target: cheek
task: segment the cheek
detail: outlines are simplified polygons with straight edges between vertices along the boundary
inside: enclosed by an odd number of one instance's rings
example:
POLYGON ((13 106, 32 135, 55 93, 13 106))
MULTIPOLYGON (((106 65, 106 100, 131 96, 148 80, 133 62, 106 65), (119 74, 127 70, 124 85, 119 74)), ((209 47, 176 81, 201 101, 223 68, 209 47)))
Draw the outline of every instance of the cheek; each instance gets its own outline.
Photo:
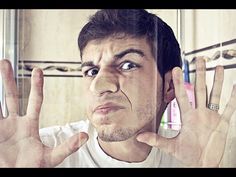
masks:
POLYGON ((141 75, 139 76, 134 77, 130 76, 131 77, 127 78, 120 82, 120 87, 121 91, 125 94, 130 101, 132 105, 135 105, 136 103, 140 104, 144 103, 145 105, 145 100, 155 100, 154 98, 158 97, 157 96, 158 90, 160 90, 159 85, 158 83, 157 85, 157 81, 156 77, 151 77, 149 74, 149 77, 145 77, 145 75, 141 75))
POLYGON ((154 118, 156 115, 157 110, 159 110, 162 100, 162 83, 161 79, 158 79, 157 75, 146 75, 143 73, 138 77, 130 77, 122 82, 121 87, 122 92, 126 95, 130 102, 132 107, 132 110, 134 117, 133 119, 137 119, 141 120, 140 124, 142 124, 149 120, 154 118))

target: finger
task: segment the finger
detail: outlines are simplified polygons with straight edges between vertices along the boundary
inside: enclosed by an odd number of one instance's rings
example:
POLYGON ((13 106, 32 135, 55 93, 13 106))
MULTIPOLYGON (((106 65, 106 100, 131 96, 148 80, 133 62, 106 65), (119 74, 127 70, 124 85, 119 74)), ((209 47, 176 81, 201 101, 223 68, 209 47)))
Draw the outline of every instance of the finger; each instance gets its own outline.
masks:
POLYGON ((233 88, 229 102, 228 102, 224 111, 222 115, 222 117, 225 121, 230 122, 230 120, 232 116, 236 109, 236 85, 234 85, 233 88))
POLYGON ((213 85, 210 95, 209 103, 214 104, 215 104, 219 105, 220 101, 221 93, 222 92, 222 88, 224 77, 224 68, 221 66, 217 66, 215 72, 213 85))
POLYGON ((151 132, 145 132, 143 133, 142 133, 137 136, 137 140, 140 142, 145 143, 151 146, 157 147, 164 151, 164 152, 172 154, 173 152, 174 154, 174 139, 170 138, 166 138, 158 135, 158 134, 151 132))
POLYGON ((206 107, 206 83, 205 74, 206 66, 205 61, 204 59, 199 57, 196 62, 196 76, 195 87, 196 103, 196 107, 206 107))
POLYGON ((40 112, 42 103, 43 101, 43 74, 42 70, 38 68, 34 68, 32 72, 31 81, 31 86, 29 98, 27 109, 27 115, 34 119, 38 119, 39 117, 40 112))
POLYGON ((88 134, 83 132, 80 133, 75 135, 74 135, 66 141, 54 149, 52 151, 50 158, 51 165, 56 165, 62 162, 65 158, 73 153, 79 149, 88 139, 88 134))
POLYGON ((0 119, 1 121, 4 117, 3 116, 1 103, 0 101, 0 119))
POLYGON ((186 91, 184 87, 184 83, 183 79, 182 72, 181 68, 177 67, 175 67, 172 72, 173 76, 173 81, 175 89, 175 94, 179 107, 181 115, 185 112, 187 112, 190 108, 191 110, 191 106, 189 101, 188 98, 186 91))
POLYGON ((18 103, 18 95, 16 83, 14 79, 13 72, 10 61, 9 61, 5 59, 0 61, 0 69, 4 86, 5 89, 3 90, 5 91, 6 103, 8 109, 9 115, 13 115, 18 114, 19 110, 18 103))

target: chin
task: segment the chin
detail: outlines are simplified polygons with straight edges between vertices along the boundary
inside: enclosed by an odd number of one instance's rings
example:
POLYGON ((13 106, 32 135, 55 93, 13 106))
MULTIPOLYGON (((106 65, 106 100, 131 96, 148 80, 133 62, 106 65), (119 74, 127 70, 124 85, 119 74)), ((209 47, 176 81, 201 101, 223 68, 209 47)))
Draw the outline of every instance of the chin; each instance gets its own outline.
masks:
POLYGON ((113 127, 103 127, 98 130, 98 136, 102 141, 109 142, 113 142, 124 141, 132 137, 137 134, 138 130, 131 128, 116 128, 110 129, 113 127))

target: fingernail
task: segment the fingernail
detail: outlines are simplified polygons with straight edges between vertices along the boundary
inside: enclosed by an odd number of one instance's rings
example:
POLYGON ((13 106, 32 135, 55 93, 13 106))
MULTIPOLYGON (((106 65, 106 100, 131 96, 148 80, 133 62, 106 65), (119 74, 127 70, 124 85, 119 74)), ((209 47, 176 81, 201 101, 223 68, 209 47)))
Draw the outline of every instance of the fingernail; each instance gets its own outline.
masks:
POLYGON ((81 141, 81 144, 84 144, 88 139, 87 138, 83 138, 81 141))
POLYGON ((143 135, 139 135, 135 138, 140 142, 143 142, 144 140, 144 136, 143 135))
POLYGON ((34 71, 33 74, 37 77, 41 77, 43 74, 41 69, 36 67, 35 69, 34 67, 34 71))
POLYGON ((81 132, 80 136, 80 140, 81 144, 84 144, 88 139, 88 135, 86 133, 82 132, 81 132))

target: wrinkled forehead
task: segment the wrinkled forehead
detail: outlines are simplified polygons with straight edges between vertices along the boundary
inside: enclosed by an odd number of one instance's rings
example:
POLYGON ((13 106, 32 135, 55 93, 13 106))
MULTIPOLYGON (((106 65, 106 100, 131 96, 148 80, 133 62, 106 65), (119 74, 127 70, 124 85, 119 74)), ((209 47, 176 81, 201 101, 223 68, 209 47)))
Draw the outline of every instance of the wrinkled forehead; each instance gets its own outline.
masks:
POLYGON ((89 41, 83 50, 82 57, 82 61, 89 59, 91 60, 96 55, 106 54, 111 56, 121 52, 122 51, 123 51, 130 48, 143 50, 148 55, 150 52, 151 54, 151 48, 148 42, 146 37, 134 37, 126 35, 114 35, 101 39, 96 39, 89 41))

